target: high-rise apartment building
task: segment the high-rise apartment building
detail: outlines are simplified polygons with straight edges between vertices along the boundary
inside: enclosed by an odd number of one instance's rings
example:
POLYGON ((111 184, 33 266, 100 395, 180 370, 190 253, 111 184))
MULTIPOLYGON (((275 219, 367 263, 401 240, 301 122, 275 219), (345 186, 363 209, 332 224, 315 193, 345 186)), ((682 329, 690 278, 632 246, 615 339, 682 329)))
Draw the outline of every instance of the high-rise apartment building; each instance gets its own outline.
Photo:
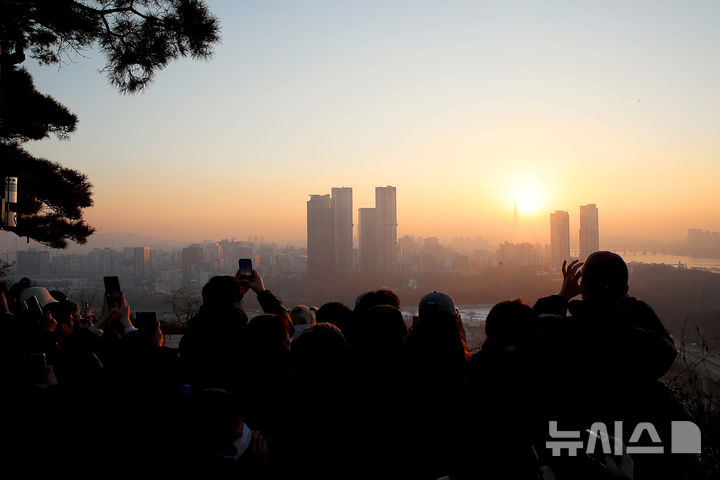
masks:
POLYGON ((194 278, 200 266, 204 260, 204 247, 200 244, 193 244, 182 249, 182 284, 187 285, 196 278, 194 278))
POLYGON ((397 227, 396 204, 396 188, 392 186, 376 187, 375 193, 376 203, 375 213, 376 217, 377 259, 377 271, 382 272, 389 272, 393 270, 397 262, 397 227))
POLYGON ((310 195, 310 199, 307 203, 307 258, 308 274, 312 276, 335 274, 334 221, 334 214, 330 195, 324 195, 310 195))
POLYGON ((362 273, 372 273, 376 271, 377 267, 377 232, 376 209, 374 208, 358 208, 359 252, 359 268, 362 273))
POLYGON ((331 189, 332 194, 331 201, 334 235, 334 261, 335 273, 340 274, 347 274, 352 273, 353 267, 353 220, 352 197, 352 188, 348 187, 335 187, 331 189))
POLYGON ((17 252, 17 271, 30 275, 46 275, 50 274, 50 256, 48 251, 39 251, 32 249, 29 250, 17 252))
POLYGON ((523 266, 534 266, 540 264, 540 256, 538 250, 531 244, 526 242, 518 244, 506 242, 499 245, 497 253, 498 261, 506 265, 523 266))
POLYGON ((149 247, 134 247, 133 250, 133 257, 134 273, 137 275, 142 275, 150 272, 150 251, 149 247))
POLYGON ((580 228, 579 233, 580 259, 584 261, 589 254, 599 250, 599 239, 598 210, 596 204, 588 204, 580 207, 580 228))
MULTIPOLYGON (((313 276, 319 275, 348 274, 353 271, 353 218, 352 187, 333 187, 330 195, 312 195, 307 203, 308 273, 313 276)), ((375 188, 375 208, 360 208, 358 212, 359 270, 366 273, 377 272, 392 272, 398 263, 396 199, 396 187, 388 186, 375 188)))
POLYGON ((550 214, 551 257, 552 263, 557 266, 561 265, 564 260, 570 260, 570 241, 569 212, 559 210, 550 214))

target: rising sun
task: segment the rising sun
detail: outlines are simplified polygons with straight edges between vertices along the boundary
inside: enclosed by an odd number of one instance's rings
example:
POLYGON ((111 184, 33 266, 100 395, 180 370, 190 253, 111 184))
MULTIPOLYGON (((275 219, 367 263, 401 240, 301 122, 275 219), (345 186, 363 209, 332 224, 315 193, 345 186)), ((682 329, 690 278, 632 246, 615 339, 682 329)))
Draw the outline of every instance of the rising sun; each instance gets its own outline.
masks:
POLYGON ((524 192, 517 195, 516 199, 516 203, 518 208, 519 213, 523 213, 528 214, 537 213, 540 207, 540 203, 539 197, 528 192, 524 192))
POLYGON ((514 193, 514 201, 517 206, 519 213, 527 215, 539 213, 543 205, 543 195, 539 185, 535 182, 528 181, 516 186, 514 193))

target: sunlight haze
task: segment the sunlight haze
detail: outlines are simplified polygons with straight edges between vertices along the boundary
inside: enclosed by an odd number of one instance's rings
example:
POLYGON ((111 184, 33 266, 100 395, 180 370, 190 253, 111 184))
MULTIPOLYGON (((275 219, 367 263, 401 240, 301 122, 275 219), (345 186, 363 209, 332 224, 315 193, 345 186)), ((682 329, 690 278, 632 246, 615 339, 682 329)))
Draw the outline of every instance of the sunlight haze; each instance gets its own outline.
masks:
POLYGON ((520 240, 549 243, 549 212, 568 210, 572 233, 577 231, 580 204, 598 204, 601 246, 616 237, 671 241, 683 239, 689 227, 720 231, 720 55, 720 3, 713 1, 632 1, 360 2, 208 1, 221 24, 222 41, 210 62, 180 61, 168 66, 145 92, 132 96, 119 95, 98 71, 104 61, 99 51, 87 51, 59 69, 26 62, 38 89, 55 97, 80 117, 77 131, 68 142, 49 139, 26 145, 30 152, 85 172, 94 186, 94 206, 87 211, 88 222, 102 232, 121 232, 190 241, 259 235, 278 242, 304 242, 308 195, 329 193, 332 187, 352 187, 355 226, 358 208, 374 206, 375 186, 397 186, 398 233, 444 238, 479 235, 498 243, 513 236, 513 205, 518 204, 520 240))

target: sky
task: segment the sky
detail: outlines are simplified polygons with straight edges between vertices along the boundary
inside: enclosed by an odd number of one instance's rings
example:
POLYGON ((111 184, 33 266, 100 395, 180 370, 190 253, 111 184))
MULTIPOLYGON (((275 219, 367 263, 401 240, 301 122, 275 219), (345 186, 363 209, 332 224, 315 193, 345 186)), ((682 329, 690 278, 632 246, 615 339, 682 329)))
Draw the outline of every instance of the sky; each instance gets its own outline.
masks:
POLYGON ((549 244, 549 213, 559 209, 570 212, 571 237, 576 244, 580 205, 595 203, 599 210, 601 247, 624 241, 680 242, 690 227, 720 232, 720 2, 714 1, 351 1, 211 1, 206 2, 220 21, 222 39, 210 61, 180 60, 170 64, 143 93, 131 96, 119 94, 99 71, 105 62, 100 51, 87 50, 58 68, 25 61, 39 91, 51 95, 79 116, 78 129, 68 142, 49 139, 25 145, 30 152, 86 173, 94 187, 94 206, 86 211, 87 220, 102 233, 122 232, 191 241, 260 235, 280 243, 304 243, 308 195, 330 193, 331 187, 352 186, 356 226, 358 208, 374 206, 374 187, 389 185, 397 187, 398 233, 436 237, 481 236, 496 242, 511 238, 514 202, 519 205, 520 239, 549 244))

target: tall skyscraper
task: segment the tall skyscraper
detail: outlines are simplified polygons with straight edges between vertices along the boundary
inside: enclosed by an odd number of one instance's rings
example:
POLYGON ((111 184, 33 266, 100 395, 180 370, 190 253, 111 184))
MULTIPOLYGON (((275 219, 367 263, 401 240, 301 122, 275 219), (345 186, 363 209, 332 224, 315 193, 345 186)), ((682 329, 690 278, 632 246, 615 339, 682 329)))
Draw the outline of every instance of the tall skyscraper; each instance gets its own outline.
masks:
POLYGON ((377 233, 376 208, 361 208, 357 210, 359 223, 358 227, 359 233, 359 268, 362 273, 372 273, 376 271, 377 265, 377 233))
POLYGON ((376 187, 375 194, 376 201, 377 255, 377 271, 384 272, 389 272, 393 270, 397 262, 397 227, 396 204, 396 188, 392 186, 376 187))
POLYGON ((550 213, 551 256, 553 265, 560 266, 564 260, 570 260, 570 240, 569 217, 569 213, 565 211, 557 211, 550 213))
POLYGON ((133 250, 133 255, 134 273, 137 275, 147 274, 150 270, 150 251, 149 247, 135 247, 133 250))
POLYGON ((197 272, 199 264, 203 263, 204 255, 203 256, 204 250, 202 245, 198 244, 193 244, 188 247, 182 249, 182 284, 187 285, 190 283, 197 272))
POLYGON ((307 203, 307 256, 308 274, 312 276, 335 274, 334 221, 331 196, 326 194, 324 195, 310 195, 310 199, 307 203))
POLYGON ((599 239, 598 210, 596 204, 589 204, 580 207, 580 228, 579 232, 580 248, 580 259, 584 261, 589 254, 599 250, 599 239))
POLYGON ((347 274, 352 273, 353 267, 353 220, 352 197, 352 188, 348 187, 335 187, 331 189, 332 195, 331 202, 333 213, 334 241, 334 258, 335 273, 340 274, 347 274))

